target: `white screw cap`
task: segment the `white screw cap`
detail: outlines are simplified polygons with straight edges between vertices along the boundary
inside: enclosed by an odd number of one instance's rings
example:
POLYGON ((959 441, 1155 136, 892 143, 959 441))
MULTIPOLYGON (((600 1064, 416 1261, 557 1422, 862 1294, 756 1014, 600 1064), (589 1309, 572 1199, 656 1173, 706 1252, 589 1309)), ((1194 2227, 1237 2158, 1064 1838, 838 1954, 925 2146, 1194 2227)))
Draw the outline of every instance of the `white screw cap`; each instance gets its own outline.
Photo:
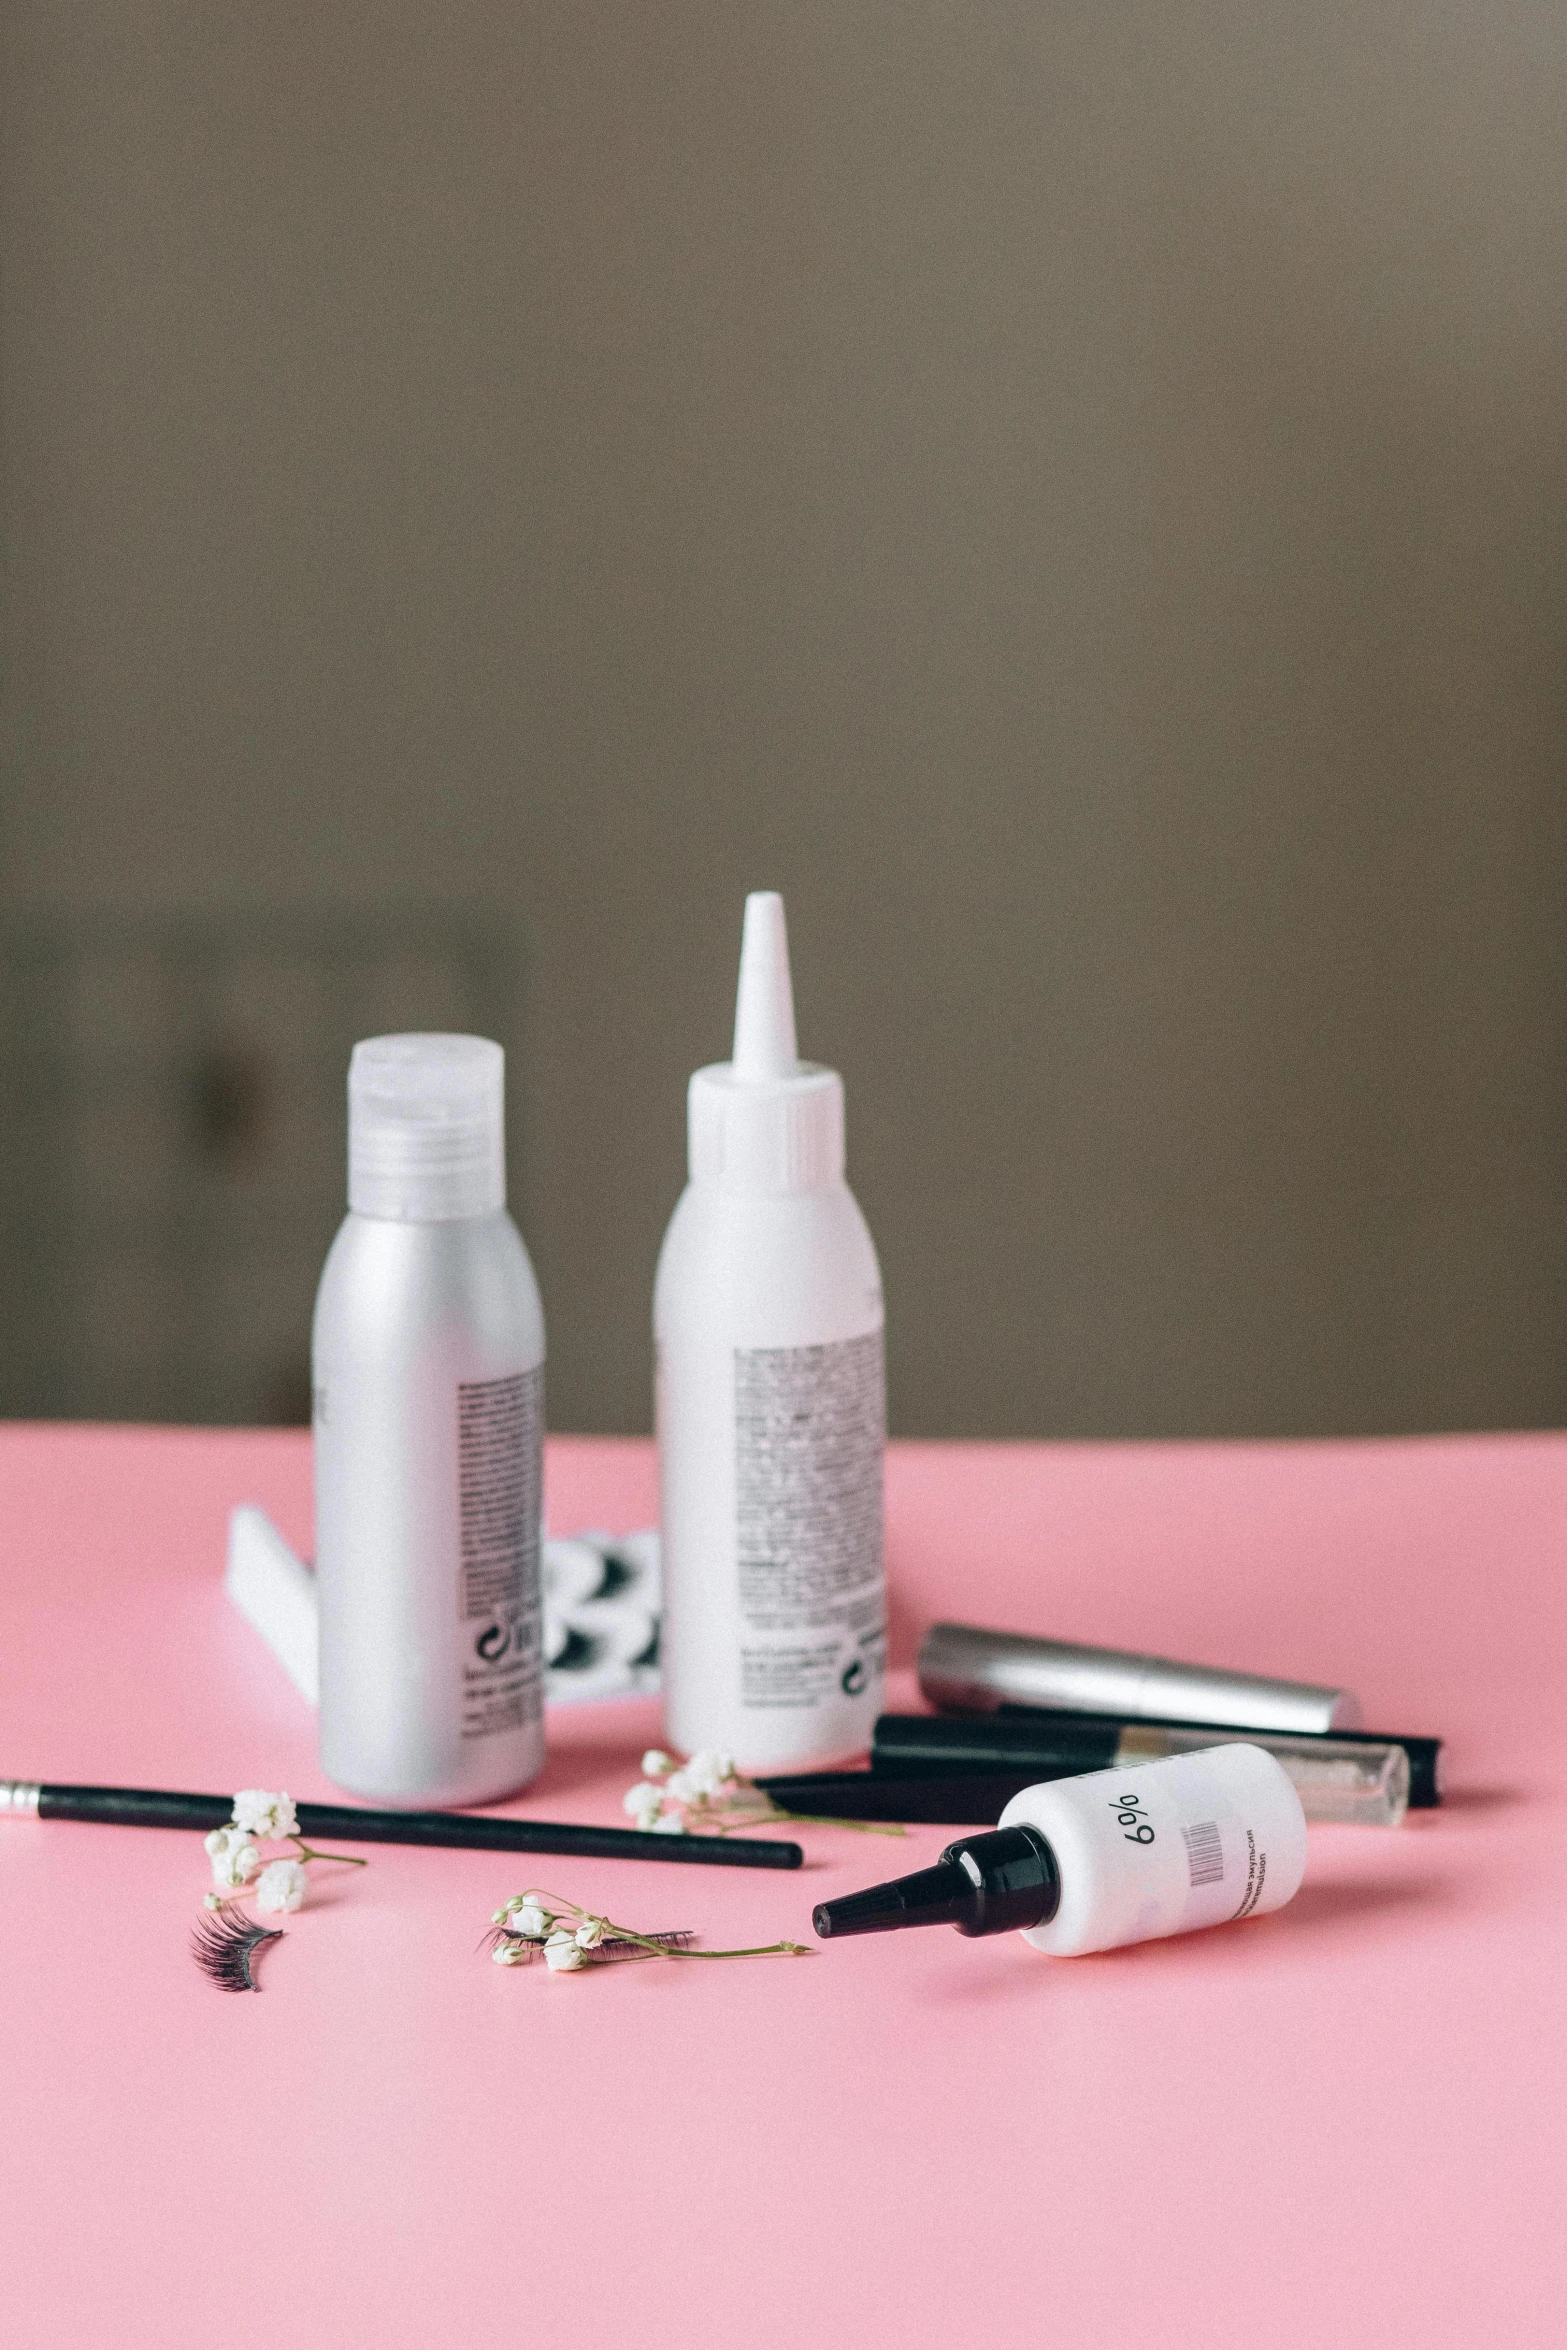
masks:
POLYGON ((505 1206, 504 1051, 493 1041, 464 1034, 416 1033, 365 1039, 354 1046, 349 1070, 349 1209, 358 1214, 405 1222, 443 1222, 492 1213, 505 1206))

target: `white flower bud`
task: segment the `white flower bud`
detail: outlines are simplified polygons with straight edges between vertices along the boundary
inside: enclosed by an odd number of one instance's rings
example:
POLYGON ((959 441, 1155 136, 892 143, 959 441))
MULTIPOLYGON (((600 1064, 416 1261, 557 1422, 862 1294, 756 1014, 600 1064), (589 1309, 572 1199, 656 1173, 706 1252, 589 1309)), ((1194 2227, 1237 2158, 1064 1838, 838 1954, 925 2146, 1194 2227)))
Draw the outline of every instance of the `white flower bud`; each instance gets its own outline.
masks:
POLYGON ((606 1922, 603 1918, 589 1917, 576 1929, 575 1939, 577 1946, 584 1951, 596 1949, 603 1941, 606 1922))
POLYGON ((551 1914, 546 1906, 546 1896, 530 1891, 511 1898, 498 1915, 501 1922, 513 1922, 526 1911, 537 1911, 549 1920, 551 1914))
POLYGON ((679 1812, 667 1812, 651 1823, 652 1832, 666 1834, 686 1834, 686 1821, 679 1812))
POLYGON ((554 1922, 551 1914, 526 1900, 520 1907, 513 1909, 511 1917, 511 1931, 527 1939, 543 1941, 550 1932, 554 1922))
POLYGON ((716 1750, 702 1750, 693 1756, 669 1785, 684 1801, 716 1800, 734 1777, 733 1757, 716 1750))
POLYGON ((545 1944, 544 1955, 547 1966, 551 1972, 573 1971, 582 1967, 587 1963, 585 1951, 579 1947, 575 1937, 563 1931, 556 1931, 545 1944))
POLYGON ((258 1911, 280 1913, 297 1911, 304 1902, 307 1882, 304 1865, 297 1861, 276 1861, 263 1869, 256 1885, 255 1898, 258 1911))
POLYGON ((503 1941, 496 1944, 492 1954, 494 1963, 501 1966, 514 1966, 527 1963, 530 1953, 515 1942, 503 1941))
POLYGON ((645 1778, 654 1779, 666 1777, 675 1767, 673 1758, 662 1750, 651 1749, 643 1754, 640 1767, 645 1778))
POLYGON ((298 1825, 294 1803, 286 1792, 274 1793, 253 1789, 239 1792, 234 1799, 234 1823, 248 1835, 268 1839, 282 1840, 298 1835, 298 1825))
POLYGON ((260 1855, 243 1830, 233 1825, 212 1832, 204 1841, 211 1859, 214 1884, 222 1891, 234 1891, 248 1882, 260 1865, 260 1855))
POLYGON ((657 1785, 645 1780, 630 1788, 623 1800, 623 1807, 640 1829, 649 1829, 654 1825, 664 1806, 665 1798, 664 1791, 657 1785))

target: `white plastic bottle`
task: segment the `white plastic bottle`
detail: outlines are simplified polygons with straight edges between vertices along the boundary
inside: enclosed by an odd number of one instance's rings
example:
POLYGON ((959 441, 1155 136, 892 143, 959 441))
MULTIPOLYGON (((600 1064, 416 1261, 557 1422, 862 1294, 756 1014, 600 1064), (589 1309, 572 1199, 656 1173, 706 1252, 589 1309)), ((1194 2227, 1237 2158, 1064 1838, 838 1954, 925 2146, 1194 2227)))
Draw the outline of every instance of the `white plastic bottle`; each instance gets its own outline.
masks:
POLYGON ((321 1276, 313 1330, 314 1431, 320 1643, 320 1734, 323 1769, 339 1785, 384 1806, 482 1804, 514 1792, 537 1774, 544 1760, 539 1573, 545 1327, 533 1267, 505 1204, 502 1048, 478 1037, 415 1034, 371 1039, 354 1047, 349 1076, 349 1209, 321 1276))
POLYGON ((1082 1955, 1264 1914, 1287 1904, 1302 1884, 1308 1844, 1299 1793, 1275 1757, 1256 1746, 1238 1743, 1028 1787, 1007 1803, 997 1829, 961 1838, 947 1847, 934 1867, 816 1908, 815 1929, 825 1938, 947 1922, 973 1937, 1017 1929, 1033 1947, 1054 1956, 1082 1955))
POLYGON ((885 1663, 882 1490, 885 1425, 882 1288, 874 1246, 844 1177, 843 1085, 836 1072, 798 1060, 783 903, 775 893, 752 893, 746 905, 732 1062, 697 1070, 688 1088, 689 1181, 666 1233, 654 1299, 665 1619, 661 1646, 667 1737, 680 1750, 723 1749, 746 1771, 809 1769, 865 1751, 882 1698, 885 1663))

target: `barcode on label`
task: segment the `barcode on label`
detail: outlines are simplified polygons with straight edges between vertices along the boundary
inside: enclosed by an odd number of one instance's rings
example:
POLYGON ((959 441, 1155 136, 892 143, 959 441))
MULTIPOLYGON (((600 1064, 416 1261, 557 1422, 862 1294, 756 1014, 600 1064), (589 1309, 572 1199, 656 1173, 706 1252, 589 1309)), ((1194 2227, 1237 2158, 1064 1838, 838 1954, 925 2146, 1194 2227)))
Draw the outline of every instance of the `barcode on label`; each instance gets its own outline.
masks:
POLYGON ((1225 1873, 1221 1834, 1217 1823, 1211 1821, 1184 1827, 1182 1831, 1188 1854, 1190 1886, 1194 1889, 1204 1885, 1221 1882, 1225 1873))

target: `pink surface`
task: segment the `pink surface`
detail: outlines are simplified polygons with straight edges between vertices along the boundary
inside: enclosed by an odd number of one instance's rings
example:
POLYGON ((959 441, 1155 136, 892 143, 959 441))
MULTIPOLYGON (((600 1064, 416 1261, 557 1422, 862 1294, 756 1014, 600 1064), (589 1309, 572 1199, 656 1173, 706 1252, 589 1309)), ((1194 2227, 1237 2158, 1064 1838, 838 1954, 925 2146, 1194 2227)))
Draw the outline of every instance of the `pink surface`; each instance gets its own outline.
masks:
MULTIPOLYGON (((1245 1926, 1075 1962, 935 1931, 838 1946, 806 1960, 641 1968, 577 1979, 496 1970, 475 1949, 495 1902, 534 1879, 640 1925, 690 1925, 715 1942, 807 1936, 812 1901, 933 1855, 944 1832, 915 1830, 905 1846, 812 1830, 801 1877, 371 1849, 371 1867, 330 1880, 267 1961, 261 1998, 223 1998, 198 1977, 184 1949, 205 1874, 195 1837, 36 1823, 0 1828, 0 2004, 6 2117, 0 2161, 0 2301, 8 2350, 57 2345, 614 2343, 664 2350, 822 2342, 1298 2350, 1557 2345, 1565 2338, 1561 1988, 1567 1968, 1563 1715, 1567 1440, 1551 1437, 1283 1447, 896 1447, 889 1466, 889 1548, 902 1650, 939 1613, 1357 1685, 1374 1721, 1449 1735, 1454 1799, 1400 1833, 1314 1829, 1307 1886, 1289 1910, 1245 1926)), ((255 1498, 305 1545, 310 1483, 303 1435, 0 1429, 0 1770, 49 1778, 322 1794, 309 1711, 220 1595, 226 1509, 255 1498)), ((548 1776, 518 1810, 611 1820, 657 1713, 636 1703, 560 1717, 548 1776)), ((552 1448, 551 1523, 629 1528, 653 1515, 650 1448, 576 1440, 552 1448)))

